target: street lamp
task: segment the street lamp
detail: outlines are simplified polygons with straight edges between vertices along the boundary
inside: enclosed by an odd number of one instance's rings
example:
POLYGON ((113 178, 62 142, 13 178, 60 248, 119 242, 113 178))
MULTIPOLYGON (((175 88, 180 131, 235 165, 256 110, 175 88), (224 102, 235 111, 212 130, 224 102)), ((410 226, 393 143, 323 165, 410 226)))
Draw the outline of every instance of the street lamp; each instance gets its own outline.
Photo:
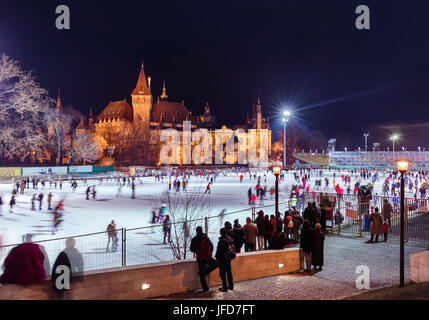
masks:
POLYGON ((287 157, 286 150, 286 125, 289 120, 290 116, 291 116, 291 112, 289 111, 284 111, 284 116, 283 120, 284 128, 284 157, 283 166, 285 170, 286 168, 286 161, 287 157))
POLYGON ((399 136, 396 134, 395 134, 391 136, 392 144, 393 142, 392 156, 394 156, 395 146, 395 141, 399 139, 399 136))
POLYGON ((367 152, 367 141, 369 134, 370 133, 364 133, 364 135, 363 135, 365 138, 365 152, 367 152))
POLYGON ((405 232, 404 223, 405 218, 404 211, 405 204, 404 193, 404 174, 408 171, 409 165, 409 160, 397 160, 396 162, 398 171, 401 173, 401 183, 400 206, 400 210, 401 208, 400 217, 400 272, 400 287, 404 287, 404 230, 405 232))
POLYGON ((277 220, 279 219, 278 202, 279 204, 278 193, 279 177, 281 170, 281 168, 277 166, 273 168, 273 171, 276 178, 275 187, 275 210, 276 218, 277 220))

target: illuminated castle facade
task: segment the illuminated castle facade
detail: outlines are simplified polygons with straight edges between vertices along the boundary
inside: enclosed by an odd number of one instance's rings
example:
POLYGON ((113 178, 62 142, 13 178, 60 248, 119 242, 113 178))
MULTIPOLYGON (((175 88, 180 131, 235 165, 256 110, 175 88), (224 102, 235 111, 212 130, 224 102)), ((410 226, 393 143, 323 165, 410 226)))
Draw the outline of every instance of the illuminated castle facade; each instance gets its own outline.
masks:
MULTIPOLYGON (((168 100, 165 83, 161 94, 155 103, 151 90, 151 77, 146 78, 142 63, 136 86, 131 95, 131 106, 126 100, 110 102, 96 118, 91 111, 88 123, 83 119, 75 130, 87 130, 106 141, 106 153, 113 153, 114 157, 121 162, 132 164, 160 165, 159 152, 161 147, 160 138, 161 131, 165 129, 175 129, 179 132, 183 130, 183 121, 190 121, 192 131, 202 128, 207 128, 213 135, 216 128, 216 120, 207 102, 202 115, 194 115, 188 109, 183 102, 173 102, 168 100)), ((268 119, 264 118, 262 114, 262 105, 258 97, 258 103, 254 105, 252 115, 248 115, 245 125, 236 125, 233 129, 255 130, 267 129, 269 135, 268 144, 271 151, 271 131, 268 119)))

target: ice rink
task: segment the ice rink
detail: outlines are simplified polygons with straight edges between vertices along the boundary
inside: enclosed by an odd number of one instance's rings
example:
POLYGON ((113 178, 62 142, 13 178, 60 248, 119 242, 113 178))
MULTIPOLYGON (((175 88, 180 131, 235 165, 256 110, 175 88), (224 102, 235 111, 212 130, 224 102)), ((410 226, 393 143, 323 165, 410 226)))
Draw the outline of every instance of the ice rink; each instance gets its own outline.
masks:
MULTIPOLYGON (((13 187, 11 183, 0 185, 0 192, 3 196, 0 221, 3 246, 22 243, 24 234, 33 234, 33 241, 60 239, 42 243, 46 250, 51 266, 59 252, 65 248, 65 237, 75 237, 76 247, 84 256, 85 270, 89 270, 121 266, 123 257, 122 235, 119 235, 118 251, 106 253, 107 237, 106 233, 94 234, 105 231, 111 220, 115 220, 117 229, 126 228, 126 265, 139 264, 171 260, 172 256, 170 247, 163 244, 162 230, 159 224, 153 229, 151 210, 156 202, 159 206, 159 196, 168 191, 168 180, 165 176, 163 181, 156 181, 154 177, 136 178, 135 199, 131 199, 131 187, 127 185, 123 186, 119 195, 117 181, 103 179, 101 185, 98 179, 88 180, 88 185, 95 185, 97 194, 95 199, 86 200, 86 185, 79 179, 77 190, 73 192, 69 181, 64 181, 62 191, 47 182, 44 190, 39 183, 39 190, 32 189, 32 183, 23 196, 18 194, 12 214, 9 210, 9 202, 13 187), (53 235, 53 212, 47 209, 47 196, 51 191, 53 195, 52 205, 55 206, 63 198, 65 205, 64 219, 58 231, 53 235), (42 210, 31 211, 31 197, 44 192, 42 210)), ((244 226, 246 217, 251 217, 251 207, 248 203, 248 190, 252 187, 254 194, 257 181, 246 174, 241 184, 237 173, 220 173, 211 188, 211 193, 206 195, 212 201, 212 208, 208 216, 213 217, 226 210, 223 218, 209 218, 209 235, 216 246, 220 226, 226 221, 233 222, 237 217, 244 226)), ((283 213, 288 207, 287 203, 292 184, 297 184, 292 173, 289 173, 279 187, 279 211, 283 213)), ((334 193, 333 172, 324 172, 322 177, 314 170, 311 175, 310 191, 314 189, 314 181, 322 178, 322 191, 334 193), (329 178, 329 189, 325 188, 325 177, 329 178)), ((207 177, 191 176, 185 193, 204 193, 207 183, 207 177)), ((257 201, 256 205, 263 208, 265 214, 274 214, 274 198, 267 192, 264 201, 257 201)), ((262 187, 267 186, 267 190, 275 186, 275 177, 272 173, 260 172, 262 187)), ((381 193, 381 185, 386 178, 381 176, 375 186, 375 192, 381 193)), ((2 261, 11 247, 7 247, 0 251, 2 261)), ((336 172, 336 181, 345 189, 340 177, 341 173, 336 172)), ((362 179, 352 176, 352 189, 355 182, 362 179)), ((181 196, 173 190, 169 193, 174 197, 181 196)), ((193 235, 195 230, 189 230, 193 235)), ((362 185, 368 181, 361 181, 362 185)), ((39 204, 36 200, 36 209, 39 204)))

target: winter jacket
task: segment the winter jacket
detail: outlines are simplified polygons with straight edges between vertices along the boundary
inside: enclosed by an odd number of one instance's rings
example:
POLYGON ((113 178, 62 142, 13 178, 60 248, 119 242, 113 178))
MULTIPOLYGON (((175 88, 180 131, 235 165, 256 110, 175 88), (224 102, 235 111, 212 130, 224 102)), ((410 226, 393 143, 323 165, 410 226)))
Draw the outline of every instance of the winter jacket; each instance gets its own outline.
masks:
POLYGON ((314 249, 314 230, 311 228, 309 228, 305 230, 304 229, 301 231, 300 242, 300 249, 305 252, 308 253, 312 252, 314 249))
POLYGON ((254 222, 257 226, 257 236, 264 236, 265 230, 265 222, 264 217, 258 216, 255 220, 254 222))
POLYGON ((4 272, 0 278, 0 283, 11 283, 21 285, 29 285, 39 283, 44 281, 46 277, 46 271, 44 265, 44 255, 38 245, 33 243, 23 243, 12 249, 6 258, 4 264, 4 272))
POLYGON ((320 231, 315 230, 314 233, 314 247, 312 253, 312 265, 322 267, 324 263, 324 245, 325 235, 320 231))
POLYGON ((229 262, 229 261, 227 258, 228 249, 229 247, 227 241, 228 237, 231 240, 227 235, 220 237, 218 243, 215 256, 217 261, 220 265, 223 265, 229 262))
POLYGON ((210 248, 210 249, 213 253, 213 248, 214 248, 212 243, 206 234, 202 233, 202 234, 196 236, 191 240, 190 251, 196 254, 196 260, 199 261, 200 261, 200 256, 199 258, 201 243, 203 238, 206 238, 208 241, 210 248))
POLYGON ((383 206, 382 213, 383 213, 383 217, 384 219, 388 219, 391 218, 391 214, 393 210, 393 209, 390 203, 389 202, 385 202, 383 206))
POLYGON ((250 244, 256 244, 256 237, 258 230, 257 226, 253 223, 246 223, 243 227, 245 238, 245 243, 250 244))
POLYGON ((382 225, 383 223, 382 218, 379 212, 375 212, 370 215, 370 218, 371 226, 370 231, 371 235, 382 235, 382 225))
POLYGON ((244 241, 244 231, 240 224, 239 227, 234 226, 233 229, 233 235, 232 237, 234 242, 234 246, 236 247, 237 252, 240 250, 243 245, 244 241))

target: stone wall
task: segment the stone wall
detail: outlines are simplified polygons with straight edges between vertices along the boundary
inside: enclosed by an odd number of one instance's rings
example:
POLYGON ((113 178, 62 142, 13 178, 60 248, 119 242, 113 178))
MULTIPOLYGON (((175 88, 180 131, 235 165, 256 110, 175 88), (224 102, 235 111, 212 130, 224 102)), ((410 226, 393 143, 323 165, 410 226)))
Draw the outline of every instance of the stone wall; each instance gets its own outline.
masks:
MULTIPOLYGON (((71 284, 71 290, 66 293, 65 298, 76 300, 91 300, 95 299, 112 300, 137 300, 157 297, 195 290, 201 288, 199 278, 197 274, 198 269, 196 261, 186 261, 154 264, 110 269, 85 273, 83 277, 75 278, 71 284), (151 285, 148 289, 141 290, 143 284, 151 285)), ((271 251, 264 251, 238 254, 232 262, 232 269, 235 282, 255 279, 289 273, 299 270, 299 249, 290 249, 271 251)), ((0 286, 0 300, 12 299, 27 300, 41 300, 54 299, 53 285, 50 280, 40 284, 25 287, 9 284, 0 286)), ((217 269, 208 276, 210 286, 217 286, 221 284, 217 269)))

